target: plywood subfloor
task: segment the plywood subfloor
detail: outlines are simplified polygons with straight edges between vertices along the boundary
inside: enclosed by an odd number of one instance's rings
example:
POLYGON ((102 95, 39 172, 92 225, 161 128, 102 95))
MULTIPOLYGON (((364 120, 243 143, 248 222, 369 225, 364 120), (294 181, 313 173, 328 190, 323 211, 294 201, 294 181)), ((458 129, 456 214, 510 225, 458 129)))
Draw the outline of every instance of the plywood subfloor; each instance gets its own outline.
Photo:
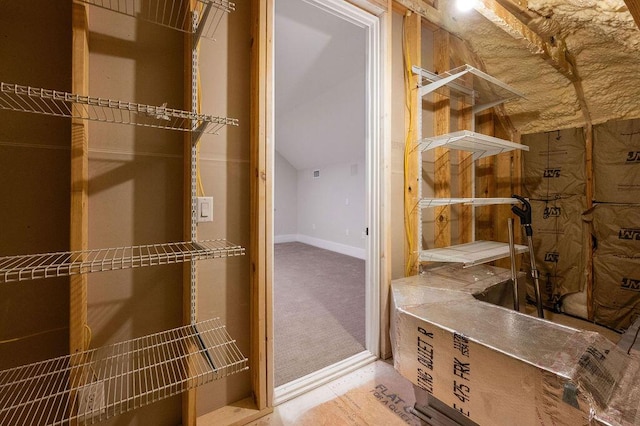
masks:
POLYGON ((283 426, 294 425, 298 426, 371 425, 410 425, 419 426, 420 422, 410 413, 415 401, 412 384, 393 369, 392 365, 384 361, 376 361, 354 372, 276 407, 273 413, 249 424, 255 426, 283 426))

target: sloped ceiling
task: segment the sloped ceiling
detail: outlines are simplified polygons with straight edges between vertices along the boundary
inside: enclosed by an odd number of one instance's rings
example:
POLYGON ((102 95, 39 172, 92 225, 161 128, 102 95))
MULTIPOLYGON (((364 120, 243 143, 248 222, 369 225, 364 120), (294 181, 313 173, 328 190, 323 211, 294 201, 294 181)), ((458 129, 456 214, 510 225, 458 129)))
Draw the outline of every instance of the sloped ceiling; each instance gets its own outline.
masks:
POLYGON ((365 58, 366 46, 364 29, 342 19, 301 0, 276 0, 275 7, 275 128, 276 150, 298 170, 315 168, 337 163, 354 161, 365 158, 365 58))
MULTIPOLYGON (((564 40, 569 53, 574 59, 588 112, 594 124, 610 120, 640 117, 640 31, 623 0, 527 0, 518 0, 517 5, 509 0, 500 0, 503 5, 513 11, 516 16, 544 40, 564 40)), ((470 48, 484 63, 487 72, 524 93, 527 98, 506 104, 506 111, 518 131, 527 133, 584 126, 585 118, 576 90, 576 86, 541 57, 530 52, 522 41, 514 38, 474 10, 467 12, 458 12, 453 0, 441 0, 440 5, 447 29, 464 40, 470 48)))

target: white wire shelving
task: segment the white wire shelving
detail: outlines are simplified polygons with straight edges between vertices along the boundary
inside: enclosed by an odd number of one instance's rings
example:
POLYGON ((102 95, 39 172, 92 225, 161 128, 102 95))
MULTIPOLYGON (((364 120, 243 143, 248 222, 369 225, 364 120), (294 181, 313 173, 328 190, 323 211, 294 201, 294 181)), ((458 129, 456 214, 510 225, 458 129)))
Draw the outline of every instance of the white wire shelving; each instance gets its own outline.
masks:
POLYGON ((505 102, 520 98, 525 98, 523 94, 507 84, 470 65, 466 64, 440 74, 437 74, 417 66, 412 66, 412 72, 422 78, 419 90, 419 97, 436 91, 444 95, 461 97, 465 99, 465 103, 473 106, 473 112, 477 113, 505 102), (451 90, 443 92, 445 88, 451 90))
POLYGON ((224 15, 235 10, 235 3, 224 0, 102 0, 79 0, 84 3, 170 28, 183 32, 192 34, 199 38, 213 39, 224 15))
MULTIPOLYGON (((475 176, 475 160, 514 150, 529 150, 527 146, 468 130, 464 130, 432 137, 422 138, 422 101, 425 96, 435 93, 451 98, 457 98, 463 104, 471 107, 471 128, 475 130, 475 116, 480 112, 508 101, 525 97, 522 93, 507 84, 472 66, 467 64, 438 74, 417 66, 412 67, 412 73, 420 78, 416 97, 418 116, 418 137, 414 149, 423 152, 440 147, 469 152, 473 161, 471 165, 472 175, 475 176)), ((461 263, 466 267, 488 262, 509 256, 509 247, 505 243, 486 241, 475 241, 470 243, 428 250, 418 247, 420 262, 450 262, 461 263)), ((422 198, 422 180, 419 178, 418 193, 421 199, 418 203, 419 218, 417 229, 417 241, 422 241, 422 209, 462 204, 474 206, 481 206, 518 203, 514 198, 447 197, 435 198, 422 198)), ((472 235, 475 235, 475 210, 472 209, 471 222, 472 235)), ((421 175, 423 157, 418 155, 418 165, 419 175, 421 175)), ((471 195, 475 195, 475 177, 471 181, 471 195)), ((528 249, 524 246, 516 246, 516 252, 521 253, 528 249)))
POLYGON ((520 202, 514 198, 423 198, 419 203, 420 208, 426 208, 460 204, 477 206, 481 206, 505 204, 516 204, 520 202))
POLYGON ((215 318, 131 340, 49 360, 0 371, 0 425, 65 425, 74 420, 79 424, 92 424, 174 395, 207 383, 248 369, 247 361, 219 319, 215 318))
POLYGON ((521 150, 528 151, 529 147, 524 145, 467 130, 463 130, 443 135, 425 138, 418 141, 418 148, 422 151, 428 150, 440 147, 464 151, 471 152, 474 160, 507 152, 514 150, 521 150))
POLYGON ((240 256, 245 254, 244 248, 222 239, 187 242, 179 242, 159 244, 97 249, 83 251, 63 252, 0 257, 0 283, 4 283, 97 272, 153 266, 199 260, 240 256))
MULTIPOLYGON (((455 245, 443 248, 438 248, 420 251, 420 261, 447 262, 462 263, 464 268, 489 262, 507 257, 509 257, 509 247, 508 243, 478 240, 470 243, 455 245)), ((529 247, 521 245, 515 245, 516 254, 527 253, 529 247)))
POLYGON ((114 123, 135 125, 145 127, 200 133, 215 134, 226 125, 238 126, 238 119, 219 117, 169 108, 165 106, 154 106, 96 97, 78 95, 66 92, 1 82, 0 87, 0 109, 41 114, 60 117, 68 117, 108 123, 114 123))

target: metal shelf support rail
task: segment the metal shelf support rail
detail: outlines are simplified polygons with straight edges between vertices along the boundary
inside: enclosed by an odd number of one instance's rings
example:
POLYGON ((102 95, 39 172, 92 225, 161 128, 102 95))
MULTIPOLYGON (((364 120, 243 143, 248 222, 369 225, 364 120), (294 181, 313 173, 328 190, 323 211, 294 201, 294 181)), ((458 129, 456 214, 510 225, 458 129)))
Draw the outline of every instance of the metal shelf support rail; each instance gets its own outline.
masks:
POLYGON ((190 261, 238 256, 245 254, 245 248, 235 245, 223 239, 188 242, 183 242, 100 249, 81 251, 38 254, 15 256, 0 257, 0 284, 4 283, 80 274, 178 263, 190 261))
POLYGON ((174 395, 204 384, 248 369, 247 361, 220 321, 216 318, 96 349, 0 371, 0 425, 63 425, 74 419, 80 424, 92 424, 174 395))
POLYGON ((138 126, 200 133, 215 134, 223 127, 227 125, 238 126, 238 119, 213 116, 169 108, 165 106, 154 106, 88 96, 76 95, 71 93, 1 82, 0 87, 0 109, 41 114, 60 117, 69 117, 101 122, 136 125, 138 126))
POLYGON ((203 38, 214 40, 215 33, 224 15, 235 10, 235 3, 224 0, 195 0, 195 9, 191 9, 192 0, 80 0, 84 3, 105 9, 183 32, 192 34, 196 40, 203 38))

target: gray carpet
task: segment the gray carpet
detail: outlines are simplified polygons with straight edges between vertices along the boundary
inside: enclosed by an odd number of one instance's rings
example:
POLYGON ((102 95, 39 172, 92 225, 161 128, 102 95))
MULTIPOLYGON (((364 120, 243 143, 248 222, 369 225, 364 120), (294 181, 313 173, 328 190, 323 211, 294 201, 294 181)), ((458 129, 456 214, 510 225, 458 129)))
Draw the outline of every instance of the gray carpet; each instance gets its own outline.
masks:
POLYGON ((274 244, 274 339, 275 385, 279 386, 347 358, 364 350, 365 340, 365 264, 363 260, 320 249, 300 242, 274 244))

